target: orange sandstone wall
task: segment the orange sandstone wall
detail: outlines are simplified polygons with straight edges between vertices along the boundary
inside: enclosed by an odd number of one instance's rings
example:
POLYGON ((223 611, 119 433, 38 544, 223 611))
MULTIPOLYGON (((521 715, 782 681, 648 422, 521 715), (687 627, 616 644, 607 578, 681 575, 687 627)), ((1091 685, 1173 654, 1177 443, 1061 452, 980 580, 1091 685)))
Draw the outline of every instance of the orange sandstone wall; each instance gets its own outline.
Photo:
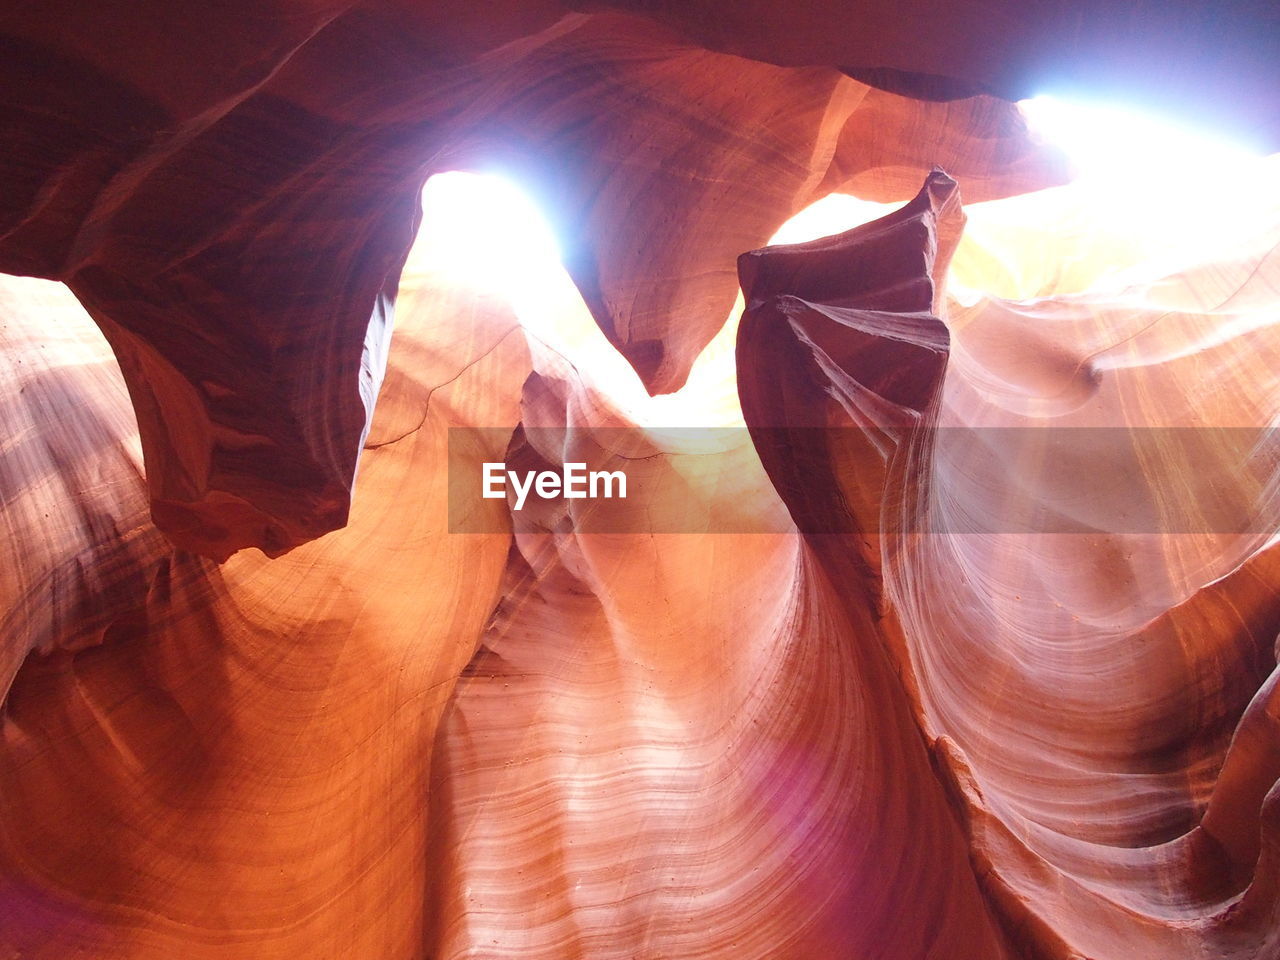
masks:
POLYGON ((1277 876, 1276 530, 1280 204, 1274 158, 1257 165, 1253 216, 1228 245, 1177 263, 1078 215, 1061 157, 1031 136, 1012 103, 1040 74, 1070 69, 1205 109, 1214 89, 1234 91, 1222 113, 1265 139, 1277 129, 1267 70, 1272 10, 1224 6, 1212 32, 1191 6, 1044 12, 1013 7, 781 5, 300 3, 132 6, 62 2, 3 13, 6 151, 0 158, 0 270, 0 298, 3 554, 0 576, 0 953, 38 960, 580 958, 1161 960, 1280 957, 1277 876), (581 305, 653 394, 678 391, 743 289, 735 371, 711 385, 738 434, 719 476, 618 402, 594 374, 521 327, 509 303, 403 268, 429 173, 497 164, 528 183, 556 221, 581 305), (613 505, 641 533, 601 530, 569 502, 471 502, 478 533, 449 532, 450 471, 527 454, 555 466, 585 450, 643 473, 655 495, 613 505), (903 206, 883 219, 808 245, 763 247, 786 217, 836 189, 903 206), (646 534, 657 513, 692 504, 726 528, 646 534), (728 532, 739 516, 768 517, 767 532, 728 532))

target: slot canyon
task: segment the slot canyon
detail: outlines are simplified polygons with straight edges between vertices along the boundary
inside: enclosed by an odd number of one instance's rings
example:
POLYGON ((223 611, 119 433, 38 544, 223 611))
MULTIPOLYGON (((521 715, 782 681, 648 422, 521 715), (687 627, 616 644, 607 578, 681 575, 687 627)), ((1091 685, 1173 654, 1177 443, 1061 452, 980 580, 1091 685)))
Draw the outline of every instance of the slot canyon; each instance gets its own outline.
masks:
POLYGON ((1280 9, 1271 2, 828 0, 221 0, 10 0, 0 7, 0 426, 0 960, 1280 960, 1280 9), (1185 122, 1196 138, 1161 142, 1126 113, 1098 143, 1127 168, 1109 175, 1088 164, 1086 133, 1054 134, 1049 117, 1071 94, 1185 122))

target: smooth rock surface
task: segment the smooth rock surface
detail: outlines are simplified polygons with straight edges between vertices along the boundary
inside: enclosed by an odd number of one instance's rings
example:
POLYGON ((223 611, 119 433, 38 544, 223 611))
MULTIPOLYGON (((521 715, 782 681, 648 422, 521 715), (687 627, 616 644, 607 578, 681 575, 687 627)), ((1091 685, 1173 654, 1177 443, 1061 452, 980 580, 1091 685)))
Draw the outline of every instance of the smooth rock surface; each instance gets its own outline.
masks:
POLYGON ((1064 180, 1062 158, 1031 135, 1013 103, 1042 66, 1067 65, 1170 98, 1235 91, 1230 113, 1271 130, 1270 10, 1227 5, 1212 36, 1191 4, 1089 8, 1072 17, 1013 4, 847 8, 832 4, 283 2, 215 6, 57 2, 0 14, 6 150, 0 158, 0 270, 0 327, 0 503, 0 955, 43 960, 463 960, 657 960, 1268 960, 1280 956, 1280 699, 1277 690, 1280 367, 1280 157, 1158 194, 1143 216, 1064 180), (567 269, 539 327, 513 302, 438 272, 412 249, 422 184, 431 173, 495 165, 530 187, 559 229, 567 269), (495 460, 555 468, 582 458, 631 471, 635 495, 609 502, 462 500, 455 479, 495 460), (807 244, 764 247, 787 217, 834 190, 889 204, 881 218, 807 244))

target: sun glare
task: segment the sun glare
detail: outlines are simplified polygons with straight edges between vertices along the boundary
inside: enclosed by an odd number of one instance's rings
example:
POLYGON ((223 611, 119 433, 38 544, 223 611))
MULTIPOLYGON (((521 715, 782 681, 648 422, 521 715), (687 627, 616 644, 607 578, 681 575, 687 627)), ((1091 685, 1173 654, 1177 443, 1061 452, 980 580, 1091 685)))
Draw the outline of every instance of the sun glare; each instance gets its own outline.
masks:
MULTIPOLYGON (((1256 237, 1270 207, 1256 202, 1259 186, 1275 176, 1278 158, 1262 158, 1243 147, 1122 106, 1039 96, 1019 103, 1034 134, 1063 150, 1073 162, 1075 180, 1068 186, 966 207, 969 224, 952 268, 948 292, 964 304, 988 295, 1027 299, 1049 289, 1058 294, 1159 278, 1185 264, 1230 251, 1243 238, 1256 237)), ((423 191, 424 221, 405 271, 409 282, 429 274, 506 299, 531 337, 568 360, 620 409, 638 423, 726 423, 738 416, 733 385, 733 349, 741 298, 718 336, 703 350, 685 388, 670 397, 649 397, 634 372, 594 322, 563 265, 555 233, 534 202, 514 183, 498 175, 456 172, 432 176, 423 191)), ((803 209, 780 227, 769 243, 798 243, 841 232, 883 216, 896 207, 834 193, 803 209)))
POLYGON ((769 241, 771 245, 802 243, 843 232, 886 215, 895 208, 897 204, 885 204, 864 200, 850 195, 837 193, 821 198, 796 214, 783 224, 769 241))
POLYGON ((739 415, 733 383, 733 330, 728 327, 702 352, 685 388, 673 395, 650 397, 632 367, 598 327, 563 264, 554 231, 531 198, 506 178, 490 174, 452 172, 432 176, 423 191, 423 224, 405 268, 405 281, 414 283, 431 274, 448 283, 504 298, 536 345, 561 356, 634 423, 646 425, 682 424, 716 426, 737 422, 739 415))
POLYGON ((407 270, 442 273, 453 283, 515 299, 537 294, 549 274, 561 268, 560 253, 554 232, 531 199, 517 185, 498 175, 451 172, 431 176, 422 192, 423 221, 407 270))
POLYGON ((1017 299, 1143 286, 1193 265, 1236 254, 1241 246, 1253 243, 1271 215, 1260 199, 1274 175, 1275 162, 1227 139, 1122 105, 1039 96, 1018 104, 1034 134, 1066 153, 1073 166, 1073 180, 1066 186, 992 202, 967 205, 968 225, 951 273, 950 292, 964 301, 982 293, 1017 299))
POLYGON ((1122 104, 1079 102, 1043 94, 1018 103, 1031 128, 1066 152, 1075 165, 1078 178, 1129 182, 1136 186, 1147 180, 1167 180, 1230 169, 1255 161, 1259 155, 1245 147, 1216 137, 1212 132, 1185 127, 1168 118, 1149 114, 1122 104))

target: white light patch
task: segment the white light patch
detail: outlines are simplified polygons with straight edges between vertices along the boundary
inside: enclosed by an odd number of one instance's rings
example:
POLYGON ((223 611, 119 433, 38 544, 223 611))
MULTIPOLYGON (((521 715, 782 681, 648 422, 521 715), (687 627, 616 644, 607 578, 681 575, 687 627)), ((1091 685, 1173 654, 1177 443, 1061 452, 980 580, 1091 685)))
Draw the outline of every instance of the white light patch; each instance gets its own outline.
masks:
POLYGON ((1257 154, 1244 147, 1215 137, 1212 133, 1180 126, 1174 121, 1119 104, 1076 102, 1042 94, 1018 104, 1032 129, 1061 148, 1071 158, 1081 179, 1127 182, 1134 186, 1148 180, 1166 181, 1236 167, 1257 159, 1257 154))
POLYGON ((900 204, 883 204, 865 200, 849 195, 836 193, 828 195, 816 201, 786 221, 770 240, 770 245, 802 243, 840 233, 884 216, 898 208, 900 204))
MULTIPOLYGON (((526 331, 577 365, 599 349, 603 335, 592 321, 562 263, 558 242, 550 225, 530 197, 515 184, 500 175, 450 171, 430 177, 423 191, 423 223, 406 267, 406 275, 435 274, 450 284, 465 287, 506 300, 526 331)), ((626 363, 606 341, 604 345, 624 367, 626 363)))
POLYGON ((563 271, 558 244, 554 232, 530 198, 514 184, 499 175, 451 172, 431 176, 422 192, 423 222, 407 270, 415 272, 435 272, 446 275, 451 282, 512 300, 537 295, 550 276, 563 271))
MULTIPOLYGON (((1254 239, 1270 214, 1259 199, 1274 174, 1274 164, 1241 144, 1120 104, 1077 102, 1053 96, 1038 96, 1018 104, 1034 133, 1065 151, 1075 168, 1072 184, 1060 191, 1044 191, 1046 222, 1056 224, 1056 230, 1096 237, 1099 251, 1116 246, 1114 267, 1094 281, 1100 287, 1141 283, 1199 263, 1233 255, 1237 247, 1254 239), (1133 257, 1119 256, 1119 244, 1127 248, 1133 257)), ((1010 208, 1019 207, 1028 226, 1035 216, 1035 196, 1010 200, 1010 208)), ((970 208, 970 231, 980 231, 983 212, 980 205, 970 208)))
POLYGON ((650 397, 632 367, 598 327, 563 264, 555 233, 529 196, 513 183, 498 175, 452 172, 431 176, 423 191, 423 222, 405 268, 402 284, 420 283, 431 274, 450 285, 459 285, 506 300, 527 333, 540 345, 563 357, 602 395, 636 424, 724 425, 741 422, 733 380, 733 329, 724 330, 698 359, 687 386, 675 394, 650 397))

